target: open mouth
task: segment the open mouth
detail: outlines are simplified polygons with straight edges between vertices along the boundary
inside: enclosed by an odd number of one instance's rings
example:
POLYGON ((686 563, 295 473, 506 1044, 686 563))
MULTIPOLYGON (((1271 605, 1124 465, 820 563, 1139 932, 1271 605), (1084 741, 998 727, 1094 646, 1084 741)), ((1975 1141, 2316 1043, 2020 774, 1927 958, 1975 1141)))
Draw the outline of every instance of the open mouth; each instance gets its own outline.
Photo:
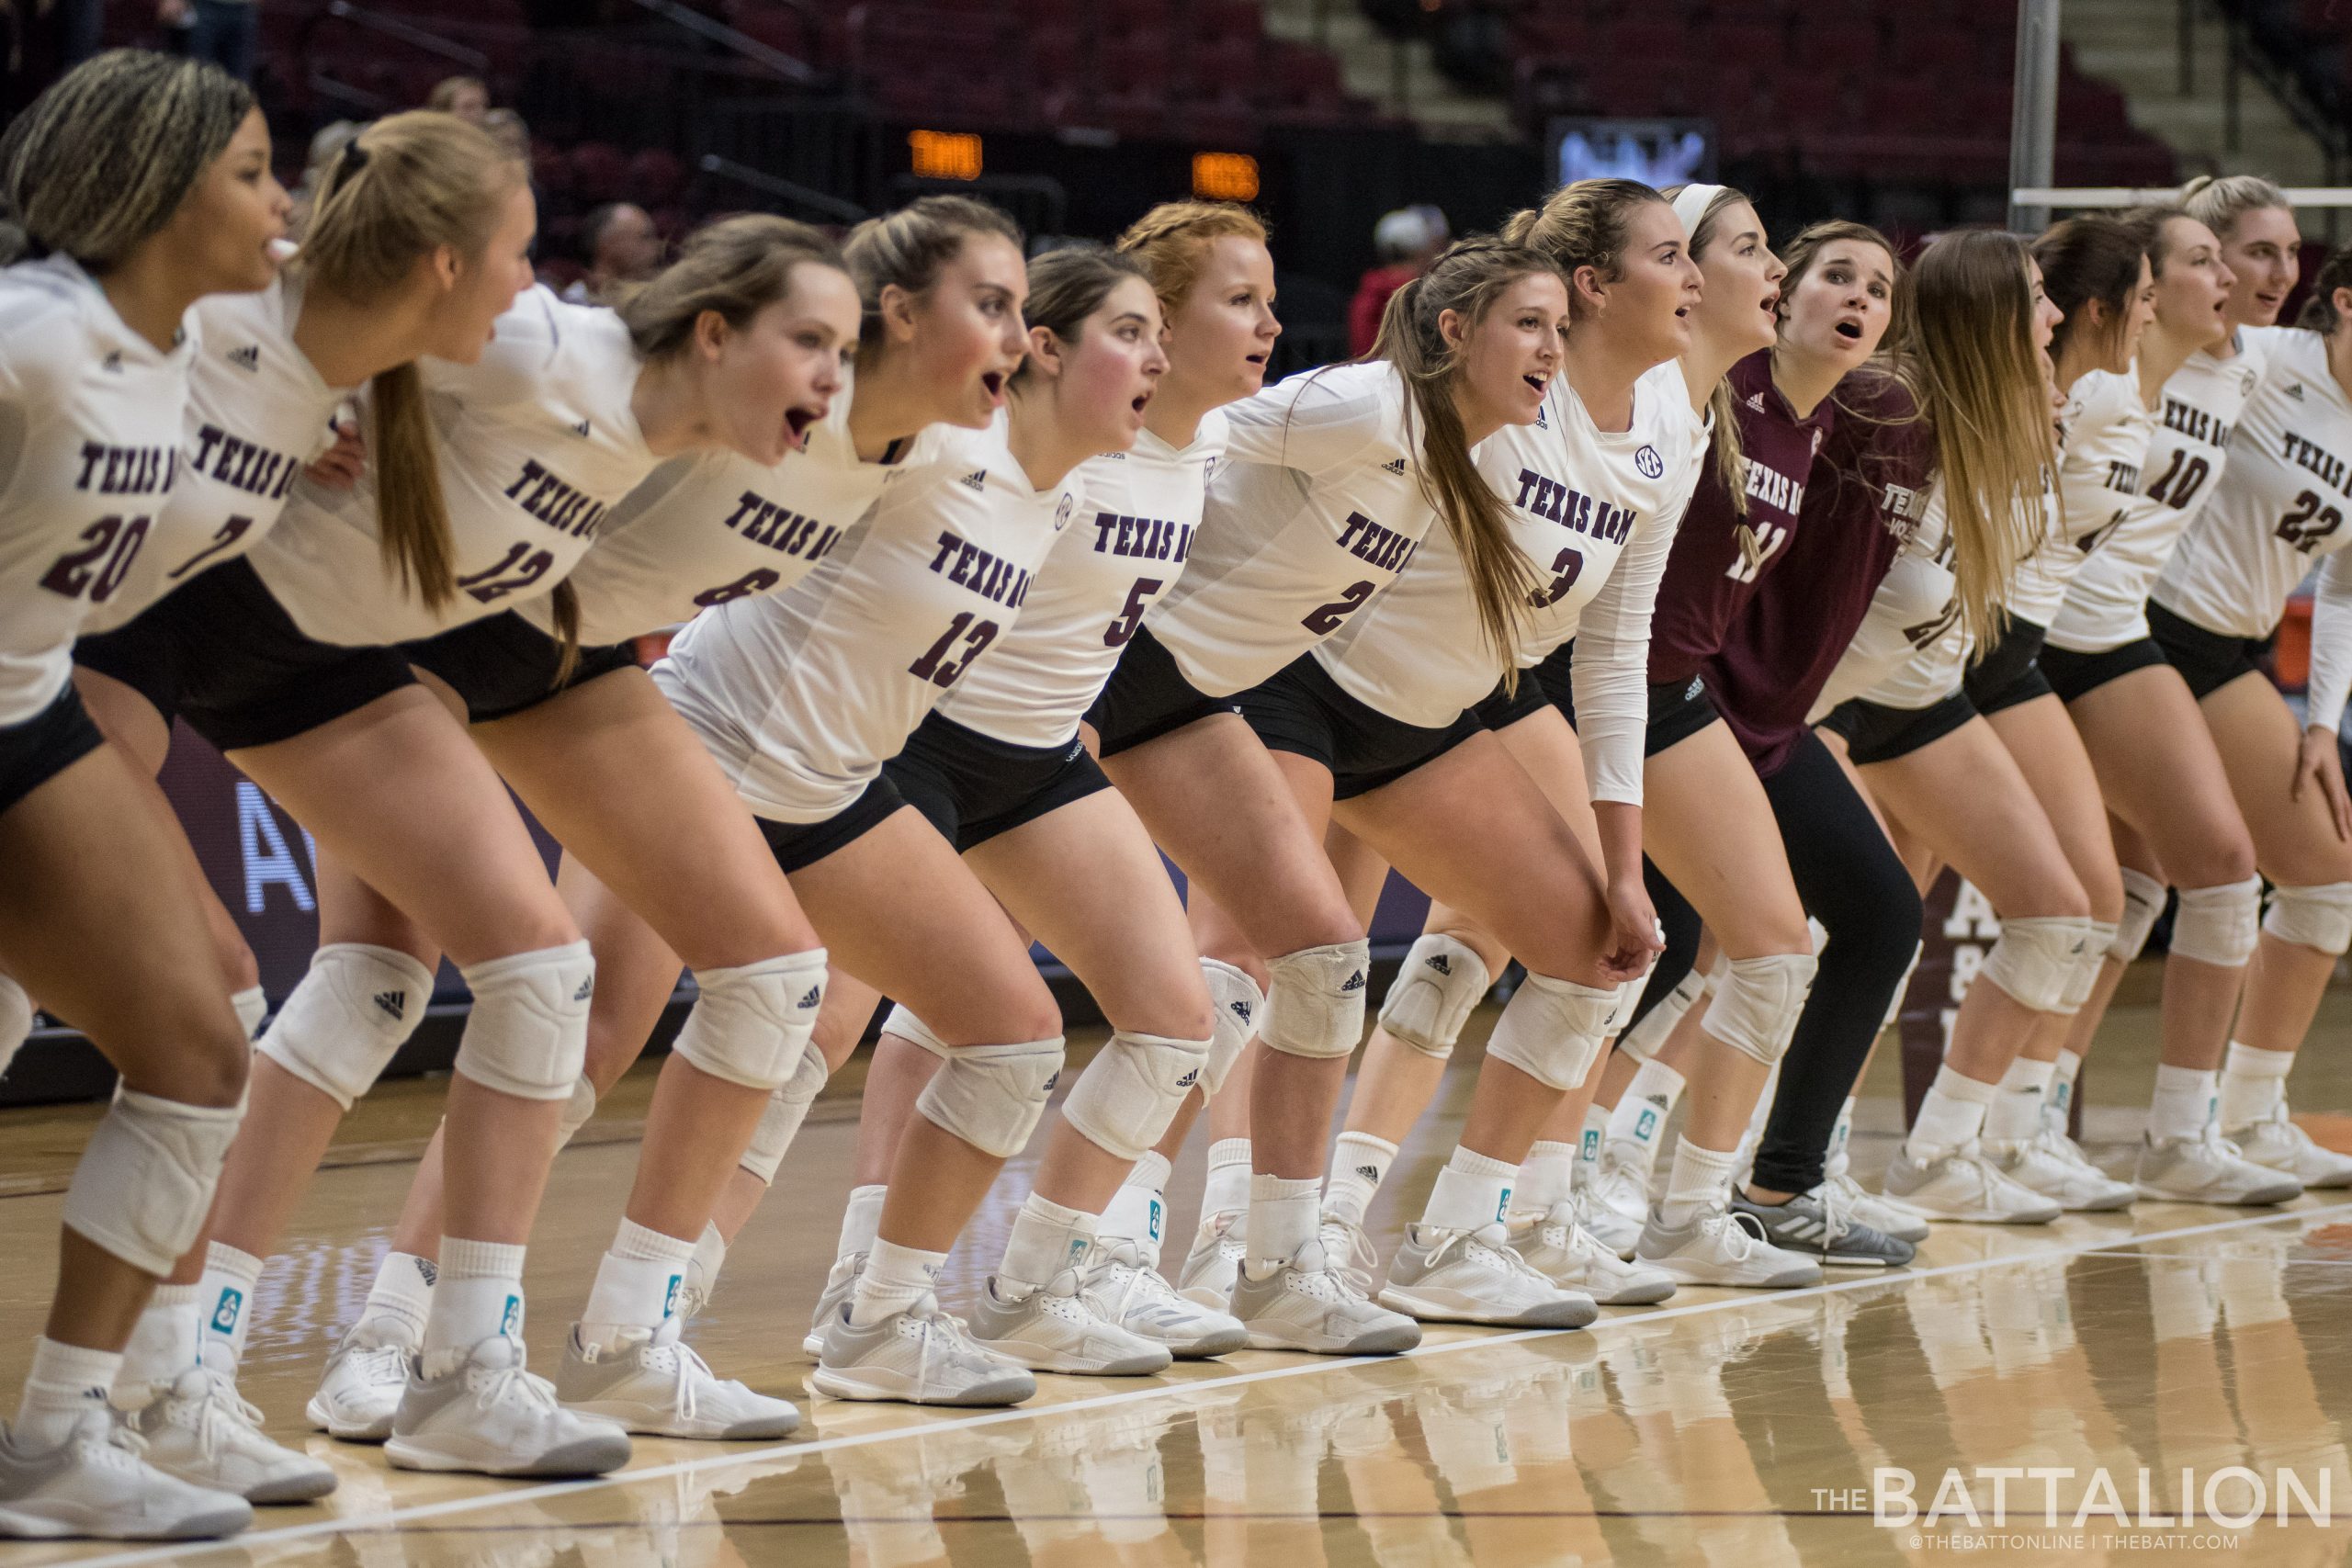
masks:
POLYGON ((1131 409, 1140 419, 1154 393, 1155 389, 1148 389, 1131 400, 1131 409))
POLYGON ((1551 375, 1545 372, 1525 374, 1521 378, 1537 395, 1539 399, 1547 392, 1551 375))
POLYGON ((1835 329, 1838 334, 1848 341, 1859 343, 1864 335, 1860 321, 1849 319, 1838 321, 1835 329))
POLYGON ((787 409, 785 415, 788 444, 795 450, 805 449, 808 429, 823 417, 823 410, 804 406, 796 406, 787 409))
POLYGON ((1774 288, 1760 301, 1759 308, 1764 313, 1770 314, 1775 312, 1781 298, 1780 291, 1774 288))
POLYGON ((992 405, 1001 400, 1007 378, 1002 372, 989 371, 983 373, 981 379, 985 389, 992 405))

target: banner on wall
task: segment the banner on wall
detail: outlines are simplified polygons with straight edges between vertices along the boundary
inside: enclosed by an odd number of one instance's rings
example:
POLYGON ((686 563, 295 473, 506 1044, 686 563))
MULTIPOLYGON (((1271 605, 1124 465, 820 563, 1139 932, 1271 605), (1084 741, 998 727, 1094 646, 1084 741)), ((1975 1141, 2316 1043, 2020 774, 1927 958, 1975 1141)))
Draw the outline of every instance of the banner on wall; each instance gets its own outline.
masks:
POLYGON ((1899 1021, 1906 1126, 1916 1118, 1917 1109, 1942 1062, 1957 1011, 1999 934, 2000 922, 1989 903, 1973 886, 1947 868, 1926 895, 1921 958, 1905 992, 1899 1021))

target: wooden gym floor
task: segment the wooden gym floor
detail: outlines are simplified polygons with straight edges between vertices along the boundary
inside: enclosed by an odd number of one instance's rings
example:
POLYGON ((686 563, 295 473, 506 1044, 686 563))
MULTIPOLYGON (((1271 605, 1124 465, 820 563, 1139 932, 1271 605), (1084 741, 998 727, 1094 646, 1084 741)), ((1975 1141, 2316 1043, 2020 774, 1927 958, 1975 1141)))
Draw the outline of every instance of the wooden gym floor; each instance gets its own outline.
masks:
MULTIPOLYGON (((276 1435, 333 1463, 343 1484, 322 1506, 265 1509, 248 1536, 212 1547, 0 1546, 0 1564, 175 1562, 387 1568, 606 1568, 751 1563, 1162 1568, 1251 1562, 1283 1568, 1511 1568, 1616 1562, 1747 1568, 1877 1562, 2339 1562, 2352 1544, 2345 1424, 2352 1420, 2352 1192, 2318 1194, 2275 1213, 2159 1204, 2033 1229, 1941 1226, 1910 1270, 1833 1272, 1820 1288, 1770 1295, 1688 1289, 1658 1308, 1611 1309, 1588 1331, 1551 1335, 1432 1329, 1419 1352, 1377 1362, 1248 1352, 1146 1380, 1042 1379, 1040 1397, 1020 1411, 959 1415, 805 1399, 800 1344, 848 1189, 854 1100, 829 1096, 743 1240, 694 1343, 719 1371, 804 1403, 803 1434, 780 1445, 701 1445, 639 1438, 631 1468, 594 1483, 536 1485, 390 1472, 379 1452, 306 1431, 300 1414, 322 1358, 363 1298, 442 1088, 433 1081, 389 1085, 355 1117, 264 1281, 243 1387, 276 1435), (1905 1471, 1919 1508, 1944 1495, 1934 1522, 1873 1519, 1873 1474, 1899 1491, 1905 1471), (2233 1529, 2206 1517, 2208 1483, 2223 1514, 2245 1515, 2252 1481, 2264 1485, 2263 1518, 2233 1529)), ((648 1082, 641 1068, 562 1161, 530 1253, 531 1353, 549 1370, 627 1190, 648 1082)), ((0 1114, 0 1377, 12 1400, 51 1283, 59 1193, 94 1112, 84 1107, 0 1114)), ((2125 1168, 2151 1075, 2153 1009, 2120 1009, 2093 1063, 2092 1154, 2125 1168)), ((1385 1255, 1451 1146, 1471 1077, 1457 1069, 1370 1217, 1385 1255)), ((2352 998, 2332 997, 2292 1085, 2300 1106, 2352 1111, 2352 998)), ((959 1250, 943 1295, 960 1301, 997 1254, 1029 1172, 1016 1162, 959 1250)), ((1892 1050, 1872 1071, 1856 1146, 1859 1173, 1874 1179, 1898 1127, 1892 1050)), ((1176 1179, 1170 1251, 1181 1259, 1201 1179, 1200 1136, 1176 1179)), ((2352 1119, 2312 1117, 2321 1137, 2352 1145, 2352 1119)))

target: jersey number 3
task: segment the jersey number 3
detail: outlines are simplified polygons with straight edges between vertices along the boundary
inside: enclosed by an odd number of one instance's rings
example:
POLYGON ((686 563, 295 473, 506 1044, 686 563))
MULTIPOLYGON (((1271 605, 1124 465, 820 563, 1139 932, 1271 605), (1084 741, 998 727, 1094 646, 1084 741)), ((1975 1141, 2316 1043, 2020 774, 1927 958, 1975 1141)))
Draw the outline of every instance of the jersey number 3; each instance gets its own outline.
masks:
POLYGON ((921 656, 909 666, 909 672, 943 688, 950 687, 968 668, 970 664, 993 640, 1001 628, 991 621, 973 622, 972 612, 958 613, 944 633, 921 656), (960 637, 964 645, 956 658, 947 657, 960 637))

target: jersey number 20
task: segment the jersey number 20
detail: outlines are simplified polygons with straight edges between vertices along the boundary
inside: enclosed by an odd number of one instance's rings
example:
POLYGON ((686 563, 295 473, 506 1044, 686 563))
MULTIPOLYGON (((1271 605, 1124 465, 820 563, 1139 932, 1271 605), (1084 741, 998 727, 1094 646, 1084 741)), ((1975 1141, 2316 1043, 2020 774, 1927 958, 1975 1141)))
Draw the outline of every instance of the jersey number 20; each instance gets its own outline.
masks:
POLYGON ((105 603, 119 586, 153 525, 150 516, 113 516, 100 518, 81 532, 83 547, 57 559, 40 580, 40 587, 69 598, 86 596, 94 603, 105 603))

